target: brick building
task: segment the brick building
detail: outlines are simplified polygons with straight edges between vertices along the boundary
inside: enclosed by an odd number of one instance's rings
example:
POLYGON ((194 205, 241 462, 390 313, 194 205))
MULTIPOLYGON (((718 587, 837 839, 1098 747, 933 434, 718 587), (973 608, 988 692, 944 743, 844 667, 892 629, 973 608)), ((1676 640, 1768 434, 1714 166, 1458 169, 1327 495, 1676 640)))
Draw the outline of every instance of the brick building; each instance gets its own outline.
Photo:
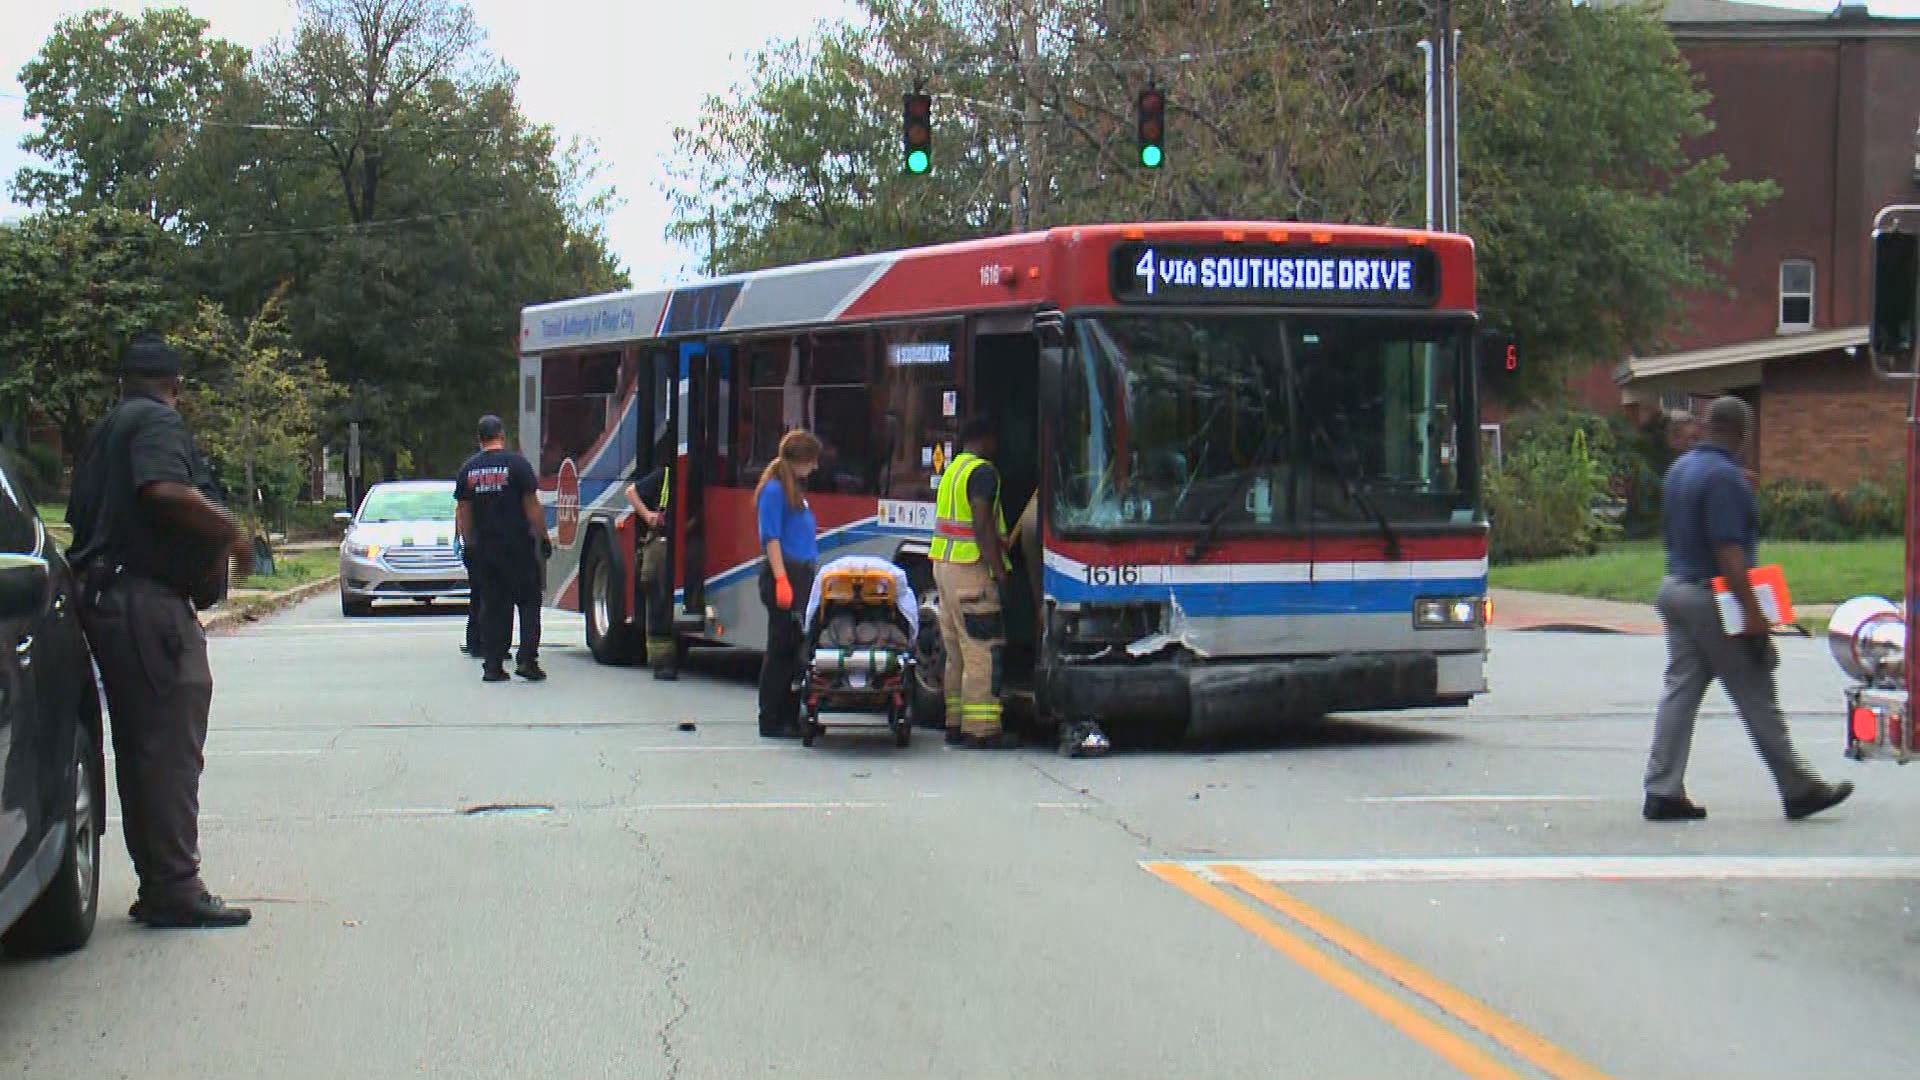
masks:
POLYGON ((1771 178, 1781 189, 1776 198, 1756 211, 1736 244, 1726 276, 1732 294, 1693 297, 1686 325, 1665 355, 1629 358, 1610 371, 1596 371, 1576 389, 1589 402, 1615 401, 1634 413, 1695 414, 1712 395, 1734 391, 1755 404, 1759 419, 1756 463, 1763 478, 1797 478, 1846 487, 1864 476, 1882 477, 1901 462, 1908 386, 1877 378, 1865 355, 1870 231, 1874 215, 1887 203, 1920 201, 1920 19, 1878 17, 1851 3, 1826 14, 1719 0, 1669 0, 1666 17, 1679 46, 1713 99, 1706 110, 1716 127, 1693 149, 1726 156, 1734 179, 1771 178))

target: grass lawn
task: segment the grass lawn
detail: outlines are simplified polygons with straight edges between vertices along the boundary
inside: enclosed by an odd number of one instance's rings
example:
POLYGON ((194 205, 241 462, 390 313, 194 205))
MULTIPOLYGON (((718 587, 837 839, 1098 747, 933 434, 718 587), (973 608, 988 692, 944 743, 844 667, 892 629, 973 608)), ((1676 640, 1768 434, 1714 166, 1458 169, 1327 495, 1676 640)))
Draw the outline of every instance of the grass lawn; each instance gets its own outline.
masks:
POLYGON ((252 575, 234 584, 238 588, 278 591, 294 588, 335 574, 338 570, 340 554, 337 548, 328 547, 317 550, 300 552, 275 551, 275 573, 272 577, 252 575))
MULTIPOLYGON (((1761 543, 1758 560, 1763 564, 1777 563, 1782 567, 1795 605, 1835 604, 1862 594, 1882 595, 1897 602, 1902 598, 1902 540, 1892 539, 1842 542, 1787 542, 1761 543)), ((1607 546, 1594 556, 1495 566, 1490 571, 1490 584, 1495 587, 1647 603, 1653 602, 1663 571, 1663 552, 1659 541, 1637 541, 1607 546)))

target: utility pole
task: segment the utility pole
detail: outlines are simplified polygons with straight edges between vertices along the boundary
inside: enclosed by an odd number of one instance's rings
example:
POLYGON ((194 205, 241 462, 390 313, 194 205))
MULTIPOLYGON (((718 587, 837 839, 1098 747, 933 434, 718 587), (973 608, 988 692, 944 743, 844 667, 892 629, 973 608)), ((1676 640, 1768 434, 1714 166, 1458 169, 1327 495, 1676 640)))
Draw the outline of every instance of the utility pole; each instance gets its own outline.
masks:
POLYGON ((1457 81, 1455 76, 1459 33, 1453 29, 1452 0, 1433 0, 1434 27, 1432 37, 1421 45, 1427 64, 1427 223, 1429 230, 1454 231, 1458 229, 1457 81))
POLYGON ((1040 13, 1037 0, 1023 0, 1021 34, 1023 107, 1021 124, 1025 166, 1024 199, 1024 226, 1029 229, 1036 227, 1036 220, 1045 221, 1048 183, 1046 167, 1041 95, 1036 88, 1039 64, 1038 24, 1040 13))

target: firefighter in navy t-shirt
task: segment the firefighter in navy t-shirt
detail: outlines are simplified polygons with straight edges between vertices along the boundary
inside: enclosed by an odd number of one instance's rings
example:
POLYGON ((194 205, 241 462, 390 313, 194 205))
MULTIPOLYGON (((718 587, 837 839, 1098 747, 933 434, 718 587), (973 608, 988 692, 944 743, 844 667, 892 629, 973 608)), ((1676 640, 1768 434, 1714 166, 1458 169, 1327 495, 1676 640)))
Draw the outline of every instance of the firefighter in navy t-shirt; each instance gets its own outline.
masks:
POLYGON ((505 667, 515 612, 520 617, 520 643, 515 673, 534 682, 546 678, 538 663, 544 572, 543 560, 552 553, 533 469, 523 456, 506 448, 504 422, 490 414, 479 421, 478 436, 482 449, 463 465, 456 480, 456 527, 470 561, 471 588, 480 597, 480 633, 485 682, 508 681, 505 667))

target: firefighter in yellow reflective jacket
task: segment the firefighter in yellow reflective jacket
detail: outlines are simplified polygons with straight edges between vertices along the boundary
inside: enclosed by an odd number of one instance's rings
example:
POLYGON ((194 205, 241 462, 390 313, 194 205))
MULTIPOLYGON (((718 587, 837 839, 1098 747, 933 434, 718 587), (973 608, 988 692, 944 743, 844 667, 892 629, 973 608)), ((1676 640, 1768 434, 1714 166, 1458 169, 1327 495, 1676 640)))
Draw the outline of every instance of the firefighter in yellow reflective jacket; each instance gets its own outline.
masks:
POLYGON ((1001 596, 1011 565, 1004 548, 1007 529, 1000 499, 1000 475, 990 460, 996 449, 994 431, 985 420, 972 419, 961 429, 961 451, 945 468, 936 498, 936 525, 929 552, 939 599, 939 626, 944 652, 943 683, 947 742, 982 748, 1017 746, 1017 738, 1002 729, 1002 654, 1005 640, 1001 596))

